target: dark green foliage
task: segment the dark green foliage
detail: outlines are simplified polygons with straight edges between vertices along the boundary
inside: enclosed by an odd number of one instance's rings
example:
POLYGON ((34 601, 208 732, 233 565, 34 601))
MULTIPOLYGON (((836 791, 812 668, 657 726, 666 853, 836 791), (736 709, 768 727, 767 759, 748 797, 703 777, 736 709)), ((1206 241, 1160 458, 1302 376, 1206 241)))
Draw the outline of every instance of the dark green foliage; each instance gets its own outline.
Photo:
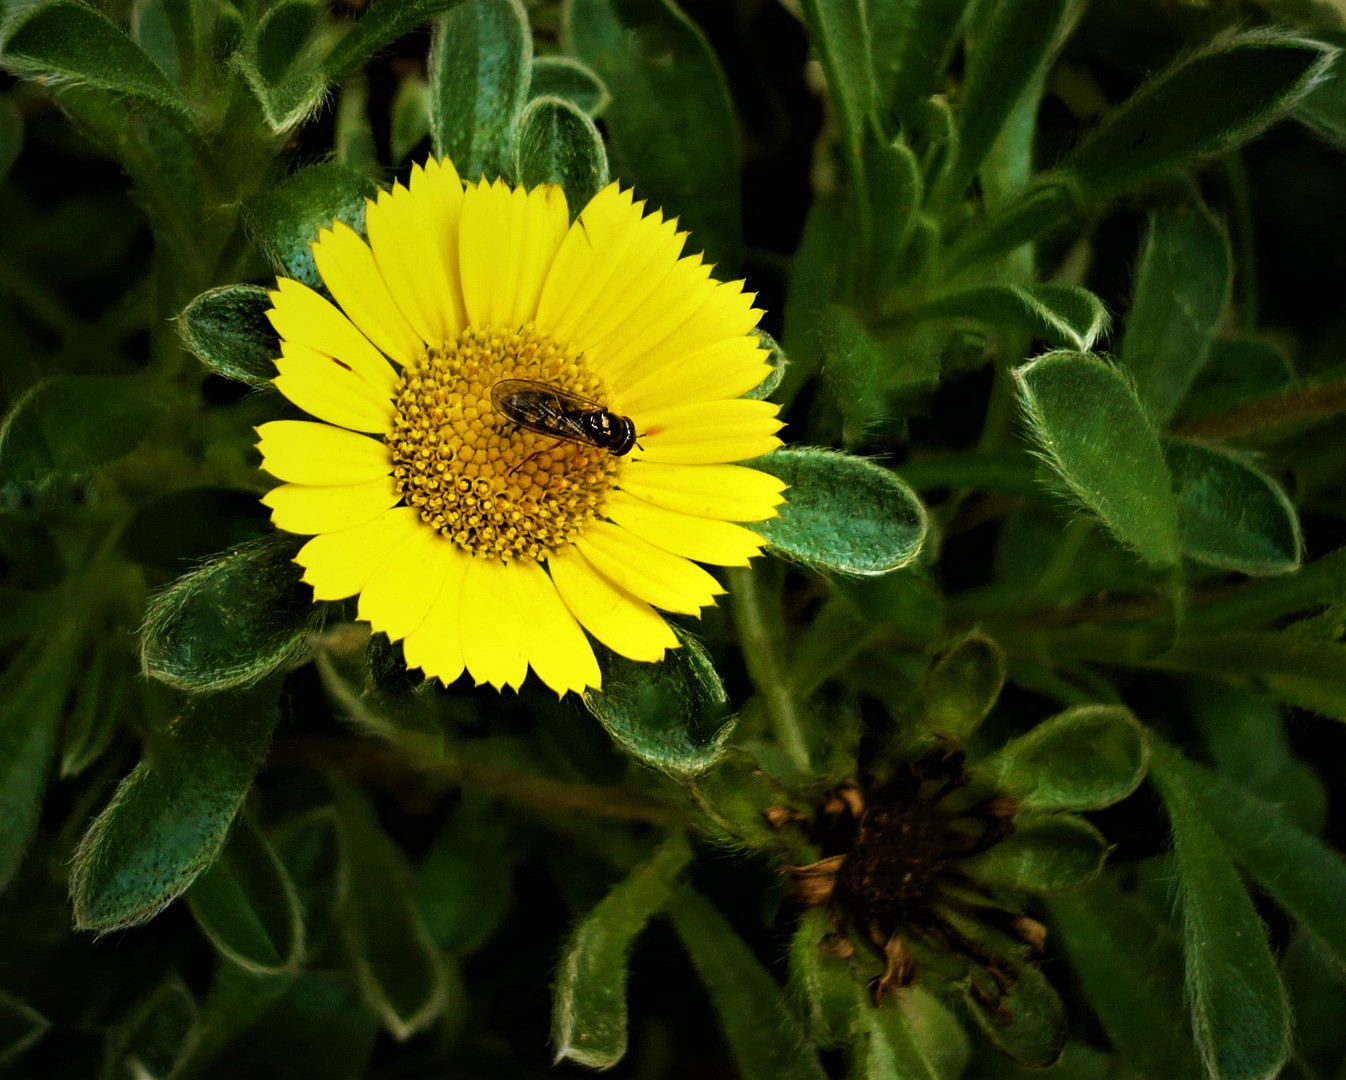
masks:
MULTIPOLYGON (((435 0, 52 3, 0 3, 0 342, 0 1068, 23 1077, 529 1080, 588 1067, 626 1076, 815 1080, 1239 1080, 1346 1076, 1346 864, 1342 858, 1340 721, 1346 720, 1346 371, 1340 310, 1346 15, 1317 0, 1187 4, 1156 0, 724 0, 435 0), (669 619, 680 646, 652 665, 597 646, 603 689, 558 701, 529 679, 517 693, 423 679, 395 637, 369 633, 358 599, 317 603, 294 558, 304 540, 269 525, 255 428, 300 414, 270 388, 281 344, 267 317, 276 274, 323 291, 310 246, 335 220, 364 235, 366 204, 430 148, 467 179, 561 185, 572 217, 614 180, 688 233, 685 249, 755 294, 770 374, 744 396, 779 402, 787 447, 747 464, 789 484, 777 517, 743 523, 766 544, 750 567, 715 568, 721 606, 669 619)), ((646 447, 617 463, 632 477, 646 447)))

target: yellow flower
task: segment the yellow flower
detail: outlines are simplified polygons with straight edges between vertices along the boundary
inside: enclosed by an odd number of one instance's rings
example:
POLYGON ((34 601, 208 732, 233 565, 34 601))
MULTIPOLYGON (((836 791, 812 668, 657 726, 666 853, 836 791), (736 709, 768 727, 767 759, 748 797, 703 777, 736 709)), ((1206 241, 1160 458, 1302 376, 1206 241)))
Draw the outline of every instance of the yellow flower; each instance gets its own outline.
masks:
POLYGON ((760 314, 739 283, 717 283, 699 256, 681 256, 686 234, 612 184, 592 199, 572 226, 561 188, 512 189, 501 181, 464 186, 448 160, 414 169, 410 180, 366 204, 367 242, 341 222, 321 231, 312 253, 334 304, 298 281, 279 279, 268 316, 282 340, 276 388, 318 421, 281 420, 258 427, 264 469, 284 482, 263 497, 279 529, 312 536, 296 557, 318 601, 358 596, 358 617, 403 646, 407 663, 448 684, 467 671, 478 684, 519 687, 529 667, 558 694, 601 686, 599 668, 585 631, 624 657, 653 662, 679 642, 657 609, 695 615, 724 590, 697 562, 745 566, 764 540, 740 524, 774 517, 785 485, 766 473, 732 464, 778 447, 776 405, 744 397, 771 369, 753 329, 760 314), (560 403, 564 420, 609 421, 615 436, 558 438, 529 406, 560 403), (623 417, 633 421, 636 444, 619 437, 623 417))

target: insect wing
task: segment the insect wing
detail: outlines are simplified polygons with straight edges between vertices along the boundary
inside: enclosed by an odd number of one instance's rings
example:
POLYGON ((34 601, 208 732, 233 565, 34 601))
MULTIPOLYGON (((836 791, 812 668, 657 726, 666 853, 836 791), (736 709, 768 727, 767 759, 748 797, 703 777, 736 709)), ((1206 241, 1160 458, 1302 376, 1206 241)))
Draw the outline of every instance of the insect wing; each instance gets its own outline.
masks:
POLYGON ((584 416, 598 408, 596 404, 570 392, 549 384, 530 380, 508 379, 497 382, 492 388, 492 402, 496 409, 513 423, 533 431, 587 444, 594 442, 583 424, 584 416))

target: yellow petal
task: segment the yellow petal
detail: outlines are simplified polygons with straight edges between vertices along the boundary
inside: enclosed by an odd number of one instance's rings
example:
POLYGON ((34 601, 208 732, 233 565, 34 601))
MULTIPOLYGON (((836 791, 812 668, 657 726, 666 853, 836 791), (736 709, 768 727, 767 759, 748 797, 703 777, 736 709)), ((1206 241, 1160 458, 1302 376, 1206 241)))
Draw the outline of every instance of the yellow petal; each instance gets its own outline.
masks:
POLYGON ((345 315, 318 293, 297 281, 281 278, 270 295, 273 307, 266 315, 283 341, 302 345, 346 364, 381 396, 391 399, 400 377, 388 361, 350 321, 345 315))
POLYGON ((434 242, 439 254, 439 264, 443 267, 451 296, 453 317, 445 336, 451 338, 467 325, 462 296, 459 256, 459 226, 464 195, 463 184, 451 162, 446 158, 441 161, 427 160, 423 168, 413 166, 409 186, 415 209, 413 217, 420 220, 427 236, 434 242))
POLYGON ((547 560, 551 578, 563 602, 589 633, 618 654, 637 660, 653 662, 662 659, 666 650, 678 647, 678 640, 665 620, 648 604, 618 586, 594 569, 581 553, 572 547, 564 552, 551 554, 547 560))
POLYGON ((713 605, 715 596, 725 591, 712 576, 694 563, 655 546, 620 527, 606 522, 595 522, 576 540, 575 545, 595 569, 610 579, 614 584, 657 607, 680 613, 699 614, 700 608, 713 605))
POLYGON ((744 337, 754 329, 763 312, 752 307, 754 296, 743 292, 741 281, 722 283, 711 281, 698 282, 693 277, 679 295, 672 290, 672 274, 667 296, 658 293, 621 326, 596 346, 601 351, 609 378, 614 380, 633 366, 637 373, 656 370, 723 340, 744 337))
POLYGON ((671 553, 701 562, 726 566, 747 566, 751 557, 758 555, 765 541, 754 533, 735 524, 703 517, 694 517, 674 511, 660 508, 621 491, 615 491, 609 494, 604 513, 612 521, 633 534, 671 553))
POLYGON ((490 185, 484 181, 467 189, 460 226, 460 259, 465 307, 471 325, 478 327, 515 327, 535 319, 542 285, 568 228, 568 214, 563 193, 557 185, 543 185, 530 192, 510 188, 500 180, 490 185))
POLYGON ((348 317, 378 349, 404 366, 412 362, 423 350, 425 342, 407 319, 379 269, 373 254, 362 238, 344 223, 337 221, 328 229, 320 229, 318 239, 312 245, 315 262, 326 286, 348 317))
POLYGON ((255 429, 261 438, 257 445, 263 457, 262 468, 283 481, 302 484, 327 485, 347 485, 363 483, 391 473, 390 450, 385 444, 361 434, 323 423, 289 420, 268 422, 255 429))
MULTIPOLYGON (((380 272, 415 332, 426 342, 435 343, 457 338, 461 326, 440 239, 426 226, 424 200, 400 184, 395 184, 391 191, 380 192, 377 201, 366 201, 366 228, 371 249, 380 272)), ((456 201, 461 202, 461 191, 459 187, 456 201)))
POLYGON ((396 506, 369 522, 344 530, 317 536, 302 547, 294 560, 306 569, 302 580, 314 586, 314 600, 335 600, 355 595, 396 548, 409 538, 414 531, 426 528, 413 508, 396 506))
POLYGON ((397 503, 401 496, 396 483, 390 475, 383 475, 364 483, 345 485, 317 485, 283 484, 266 493, 261 501, 272 509, 271 521, 275 526, 286 531, 310 535, 344 530, 370 521, 397 503))
POLYGON ((641 357, 640 350, 663 340, 693 317, 703 306, 717 283, 710 278, 713 267, 702 262, 699 254, 679 259, 665 277, 658 291, 619 326, 590 348, 608 381, 616 383, 624 370, 641 357))
POLYGON ((638 218, 644 203, 634 204, 631 191, 622 191, 615 182, 601 191, 587 204, 566 234, 557 252, 541 292, 537 314, 538 325, 562 340, 584 347, 574 336, 574 331, 591 308, 612 288, 616 271, 641 238, 640 231, 631 227, 638 218))
POLYGON ((519 626, 520 620, 528 617, 527 613, 518 609, 514 575, 517 567, 494 559, 471 558, 463 584, 461 607, 462 648, 466 668, 476 684, 489 683, 498 690, 508 685, 516 689, 522 684, 527 672, 527 659, 524 654, 519 626))
POLYGON ((523 635, 528 662, 539 678, 560 696, 570 690, 581 694, 587 687, 600 688, 601 676, 592 648, 580 627, 561 599, 553 582, 536 562, 516 561, 513 565, 519 615, 518 626, 523 635))
POLYGON ((427 524, 394 552, 372 575, 361 591, 358 606, 358 617, 370 623, 374 630, 383 632, 392 640, 402 639, 424 621, 450 567, 449 549, 456 545, 427 524))
POLYGON ((775 403, 751 399, 733 399, 662 408, 632 415, 638 434, 638 449, 633 453, 651 461, 686 464, 707 464, 743 460, 767 453, 781 445, 774 433, 784 425, 776 418, 778 407, 775 403))
POLYGON ((539 313, 539 321, 579 349, 588 349, 625 321, 652 296, 659 295, 682 250, 686 235, 677 231, 675 220, 665 221, 658 211, 642 218, 645 203, 632 201, 632 193, 611 185, 598 194, 583 211, 558 255, 553 274, 548 279, 539 313))
POLYGON ((395 410, 394 402, 379 393, 342 361, 299 344, 283 342, 282 357, 275 361, 279 376, 272 380, 277 389, 294 404, 319 419, 353 430, 380 434, 390 429, 395 410))
POLYGON ((642 363, 633 364, 612 380, 610 407, 628 413, 713 400, 737 398, 758 385, 772 370, 768 360, 770 353, 762 349, 755 335, 721 341, 659 367, 650 368, 642 363))
POLYGON ((623 471, 620 482, 622 490, 657 506, 687 514, 730 521, 752 522, 777 517, 776 507, 785 501, 786 484, 771 474, 737 465, 721 464, 686 465, 656 463, 642 460, 630 462, 623 471))
POLYGON ((408 633, 404 641, 404 656, 409 667, 420 667, 427 677, 438 678, 446 687, 461 676, 464 670, 462 627, 462 589, 468 567, 475 560, 455 544, 448 543, 441 550, 445 565, 443 582, 437 591, 427 590, 432 599, 425 618, 417 628, 408 633))

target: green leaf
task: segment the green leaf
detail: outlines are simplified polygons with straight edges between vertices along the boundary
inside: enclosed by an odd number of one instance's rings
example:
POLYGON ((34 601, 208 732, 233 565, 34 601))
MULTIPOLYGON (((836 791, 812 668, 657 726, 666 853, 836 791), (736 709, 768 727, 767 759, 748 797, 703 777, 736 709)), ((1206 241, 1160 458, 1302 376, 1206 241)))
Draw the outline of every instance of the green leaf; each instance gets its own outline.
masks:
POLYGON ((1304 928, 1314 934, 1342 971, 1346 969, 1346 867, 1340 854, 1286 820, 1284 812, 1277 806, 1256 797, 1213 772, 1170 752, 1166 768, 1177 774, 1211 828, 1216 832, 1238 864, 1304 928))
POLYGON ((607 158, 600 134, 589 117, 575 105, 558 97, 541 97, 530 102, 519 119, 513 169, 518 182, 529 189, 548 182, 562 186, 572 218, 609 182, 607 158))
POLYGON ((280 339, 265 314, 273 306, 267 289, 253 285, 226 285, 209 290, 196 297, 177 318, 178 331, 185 347, 213 372, 256 388, 268 388, 276 374, 275 360, 280 354, 280 339))
POLYGON ((349 889, 349 874, 342 852, 337 814, 331 805, 317 807, 283 825, 274 835, 274 848, 298 897, 303 918, 306 943, 310 956, 318 956, 334 927, 339 909, 349 889))
POLYGON ((513 169, 515 130, 528 97, 531 76, 532 40, 526 11, 519 0, 464 0, 437 23, 428 64, 430 87, 430 132, 435 156, 450 157, 463 180, 474 184, 479 178, 517 180, 513 169))
POLYGON ((686 888, 679 893, 669 909, 674 928, 708 992, 743 1080, 822 1080, 826 1076, 813 1050, 806 1044, 797 1021, 785 1007, 779 987, 727 921, 704 897, 686 888))
POLYGON ((370 175, 377 173, 380 167, 378 150, 375 140, 369 100, 369 82, 362 72, 356 72, 346 79, 340 89, 335 110, 334 157, 337 162, 359 173, 370 175))
POLYGON ((604 118, 613 171, 668 217, 676 216, 709 261, 732 277, 742 260, 741 220, 737 128, 724 75, 702 32, 669 0, 566 0, 564 36, 568 52, 596 72, 613 96, 604 118))
POLYGON ((779 518, 753 524, 755 531, 766 538, 773 553, 808 566, 855 575, 884 574, 912 563, 920 553, 926 537, 927 521, 925 509, 915 494, 895 473, 866 459, 815 448, 785 448, 753 461, 751 466, 773 474, 790 485, 779 518))
POLYGON ((1079 353, 1059 352, 1048 354, 1014 370, 1028 430, 1040 453, 1075 499, 1099 517, 1120 541, 1154 566, 1176 565, 1179 555, 1177 509, 1159 441, 1131 386, 1119 372, 1093 357, 1079 353))
POLYGON ((817 337, 822 343, 822 374, 841 414, 841 439, 846 447, 859 446, 888 408, 887 389, 889 385, 917 381, 933 381, 933 373, 922 365, 894 364, 895 357, 875 338, 860 312, 844 304, 831 304, 818 313, 817 337))
POLYGON ((875 87, 870 55, 870 43, 863 0, 802 0, 801 6, 810 41, 818 51, 840 124, 843 143, 854 156, 859 154, 868 116, 873 108, 875 87))
POLYGON ((1081 891, 1050 899, 1048 906, 1071 966, 1115 1051, 1140 1075, 1185 1080, 1205 1080, 1184 1015, 1182 951, 1178 928, 1170 922, 1171 904, 1151 904, 1139 890, 1122 889, 1117 875, 1108 873, 1081 891))
POLYGON ((1071 176, 1048 174, 993 212, 986 220, 968 229, 955 245, 944 262, 950 272, 967 270, 999 259, 1028 243, 1053 234, 1080 212, 1080 193, 1071 176))
POLYGON ((742 750, 730 749, 711 770, 686 782, 688 790, 702 816, 699 827, 717 841, 728 846, 752 848, 780 853, 788 846, 780 831, 771 827, 762 813, 764 808, 775 805, 785 805, 804 815, 812 808, 798 796, 785 789, 765 771, 757 760, 742 750))
POLYGON ((228 692, 201 698, 175 723, 169 735, 151 746, 151 752, 120 784, 110 802, 86 832, 74 856, 70 887, 77 927, 105 932, 146 922, 183 893, 215 859, 266 751, 277 717, 278 681, 243 692, 228 692))
POLYGON ((380 634, 367 639, 364 648, 333 648, 341 643, 338 637, 322 641, 315 655, 315 664, 327 694, 339 718, 362 735, 370 735, 393 744, 414 758, 427 761, 441 761, 444 756, 444 732, 436 702, 423 683, 419 692, 402 687, 385 693, 376 684, 376 670, 385 660, 393 665, 396 675, 405 681, 408 677, 404 654, 380 634))
POLYGON ((983 33, 979 35, 967 58, 963 98, 958 117, 957 156, 942 179, 935 198, 947 204, 961 197, 1025 90, 1050 64, 1062 38, 1074 0, 999 0, 983 33))
POLYGON ((222 958, 215 968, 211 984, 197 1010, 196 1019, 170 1074, 174 1079, 194 1077, 214 1061, 271 1010, 279 998, 294 987, 299 978, 294 974, 266 975, 249 972, 222 958))
POLYGON ((1016 799, 1020 812, 1101 809, 1122 800, 1135 790, 1145 775, 1148 758, 1147 741, 1143 729, 1126 707, 1110 705, 1091 705, 1070 709, 1042 722, 1027 733, 1011 741, 975 767, 976 775, 1016 799))
POLYGON ((910 243, 924 197, 924 184, 918 158, 901 136, 889 142, 872 136, 867 138, 864 147, 872 227, 872 247, 868 258, 874 271, 870 290, 880 306, 886 305, 893 288, 902 283, 904 276, 918 276, 921 267, 911 265, 908 258, 910 243))
POLYGON ((917 101, 940 90, 940 75, 953 49, 953 40, 968 0, 902 0, 896 3, 885 0, 867 0, 865 4, 875 82, 875 105, 904 127, 911 125, 917 101))
POLYGON ((441 950, 454 955, 475 953, 489 940, 508 910, 513 894, 513 864, 504 847, 508 837, 509 818, 503 814, 496 800, 470 796, 471 788, 464 788, 463 802, 438 832, 416 870, 414 898, 432 940, 441 950))
POLYGON ((301 582, 301 571, 291 560, 297 548, 297 538, 275 533, 259 541, 235 549, 175 581, 151 599, 141 634, 141 655, 145 672, 172 686, 189 691, 214 691, 252 686, 296 659, 304 650, 306 633, 320 620, 322 609, 314 606, 309 588, 301 582))
MULTIPOLYGON (((305 972, 298 977, 272 977, 288 982, 277 999, 267 1001, 260 1017, 232 1042, 208 1075, 230 1077, 284 1076, 289 1080, 331 1080, 366 1076, 378 1033, 376 1017, 365 1005, 351 976, 345 971, 305 972)), ((275 988, 270 985, 254 993, 270 996, 275 988)))
POLYGON ((1281 393, 1291 388, 1294 381, 1294 369, 1284 352, 1275 343, 1252 337, 1215 338, 1210 344, 1206 362, 1194 379, 1174 419, 1177 423, 1232 408, 1281 393))
POLYGON ((568 101, 594 119, 600 116, 611 102, 611 96, 597 73, 587 66, 569 57, 561 56, 534 57, 529 94, 531 98, 558 97, 568 101))
POLYGON ((807 1027, 809 1037, 818 1046, 828 1049, 851 1043, 858 1014, 856 996, 857 983, 864 984, 849 961, 827 947, 827 939, 840 937, 830 914, 823 907, 807 907, 791 940, 789 955, 789 987, 807 1027))
POLYGON ((277 273, 291 277, 316 289, 322 285, 309 245, 318 238, 318 230, 340 220, 358 232, 364 232, 365 199, 374 197, 379 189, 374 181, 363 174, 336 163, 323 163, 302 169, 244 205, 244 219, 250 237, 277 273))
POLYGON ((155 428, 168 408, 171 395, 160 379, 150 374, 122 375, 58 375, 37 384, 14 402, 0 429, 0 477, 31 479, 52 470, 82 473, 112 463, 133 451, 155 428))
POLYGON ((42 1038, 52 1023, 42 1014, 21 1000, 0 991, 0 1067, 9 1066, 42 1038))
POLYGON ((692 849, 680 833, 665 842, 650 859, 638 866, 578 922, 565 946, 553 990, 552 1040, 556 1048, 556 1063, 566 1060, 594 1069, 610 1068, 622 1059, 627 1049, 626 970, 630 946, 648 921, 667 904, 673 892, 675 880, 692 857, 692 849))
POLYGON ((1290 110, 1324 75, 1330 52, 1320 43, 1270 32, 1251 32, 1223 39, 1218 45, 1183 59, 1147 82, 1063 163, 1078 176, 1084 199, 1091 204, 1101 203, 1203 159, 1237 147, 1290 110))
POLYGON ((956 745, 963 745, 980 725, 995 704, 1003 687, 1006 674, 1005 652, 996 642, 978 631, 973 631, 950 647, 929 670, 922 681, 919 693, 920 727, 956 745))
POLYGON ((905 317, 915 319, 940 318, 969 318, 1018 329, 1050 344, 1087 352, 1108 327, 1109 319, 1105 308, 1097 296, 1083 288, 1050 284, 1023 286, 1008 284, 990 284, 977 286, 944 295, 919 307, 905 317))
POLYGON ((10 95, 0 96, 0 182, 4 181, 18 158, 23 146, 24 138, 23 113, 10 95))
POLYGON ((912 374, 925 381, 926 371, 899 370, 888 350, 872 335, 863 316, 850 305, 833 304, 820 312, 817 337, 822 341, 825 382, 842 416, 842 438, 844 446, 853 447, 862 443, 870 429, 888 408, 885 384, 911 381, 912 374))
POLYGON ((58 741, 61 722, 76 663, 80 639, 79 627, 66 624, 57 631, 35 636, 16 654, 12 655, 0 680, 0 890, 8 884, 21 862, 38 823, 41 801, 58 741))
POLYGON ((1109 848, 1104 835, 1085 820, 1070 814, 1027 815, 1020 813, 1015 817, 1013 833, 987 851, 962 862, 959 868, 981 882, 995 887, 1032 894, 1049 895, 1071 891, 1088 884, 1101 872, 1109 848))
POLYGON ((126 697, 132 674, 129 655, 119 650, 100 648, 95 650, 81 674, 76 690, 76 699, 63 728, 59 772, 62 779, 76 775, 83 771, 101 755, 113 738, 123 718, 126 697))
POLYGON ((32 6, 26 12, 16 11, 16 17, 7 28, 0 61, 11 73, 55 87, 76 86, 155 107, 189 129, 191 122, 187 105, 153 60, 106 16, 86 5, 67 0, 32 6))
POLYGON ((109 1066, 105 1075, 116 1080, 138 1080, 168 1076, 184 1048, 197 1016, 196 1000, 175 974, 171 975, 136 1006, 126 1020, 108 1033, 107 1061, 109 1066))
POLYGON ((1321 831, 1327 820, 1327 792, 1322 778, 1314 768, 1294 752, 1289 737, 1284 709, 1277 703, 1233 687, 1219 679, 1190 676, 1184 679, 1191 720, 1203 735, 1212 764, 1223 777, 1265 801, 1277 805, 1289 822, 1314 835, 1321 831))
POLYGON ((866 1080, 958 1080, 966 1068, 970 1051, 967 1035, 958 1020, 930 993, 918 985, 903 988, 876 1008, 867 989, 853 980, 849 989, 859 1037, 855 1049, 852 1076, 866 1080))
POLYGON ((201 930, 223 956, 247 971, 266 975, 297 969, 304 954, 304 925, 298 894, 279 858, 253 822, 245 814, 217 860, 195 882, 185 897, 201 930))
POLYGON ((1198 1048, 1209 1073, 1220 1080, 1240 1080, 1275 1076, 1290 1054, 1291 1045, 1290 1018, 1286 996, 1267 943, 1266 931, 1224 848, 1206 817, 1206 807, 1191 783, 1191 773, 1176 751, 1155 740, 1152 744, 1152 774, 1167 811, 1173 833, 1174 861, 1178 874, 1179 904, 1183 915, 1187 987, 1198 1048))
POLYGON ((1343 73, 1346 69, 1346 56, 1338 53, 1331 58, 1327 76, 1311 88, 1309 92, 1295 104, 1295 117, 1323 137, 1339 145, 1346 140, 1346 82, 1343 78, 1343 73))
POLYGON ((344 927, 350 952, 368 1005, 378 1014, 386 1031, 401 1042, 433 1022, 448 1004, 449 976, 445 961, 436 950, 410 893, 411 875, 401 852, 380 826, 373 807, 364 792, 334 771, 328 777, 336 794, 343 858, 350 872, 344 927))
POLYGON ((402 163, 413 155, 430 134, 429 108, 430 104, 430 90, 428 82, 413 73, 401 79, 394 95, 391 111, 389 140, 391 157, 394 163, 402 163))
POLYGON ((1222 675, 1276 699, 1336 719, 1346 720, 1346 645, 1279 631, 1219 633, 1212 614, 1202 625, 1216 627, 1210 636, 1183 637, 1164 658, 1165 668, 1222 675))
POLYGON ((1190 206, 1158 213, 1152 220, 1141 254, 1134 297, 1121 350, 1121 363, 1132 374, 1139 397, 1156 421, 1163 424, 1175 413, 1191 383, 1206 362, 1210 342, 1231 294, 1233 267, 1228 237, 1219 222, 1202 206, 1190 206))
MULTIPOLYGON (((1060 1058, 1067 1036, 1067 1024, 1064 1005, 1056 991, 1034 963, 1022 957, 1012 964, 1007 986, 1002 989, 999 982, 980 968, 973 968, 964 989, 964 1003, 983 1033, 1005 1054, 1029 1069, 1047 1069, 1060 1058)), ((955 926, 976 940, 984 938, 966 918, 951 918, 955 926)))
POLYGON ((1303 544, 1295 508, 1278 483, 1235 454, 1201 443, 1166 439, 1164 448, 1178 506, 1179 535, 1184 555, 1203 563, 1256 576, 1286 573, 1296 570, 1302 557, 1303 544))
POLYGON ((585 692, 584 704, 620 746, 644 764, 678 777, 692 776, 704 772, 718 761, 735 725, 728 717, 728 696, 706 652, 693 638, 680 635, 681 647, 666 654, 663 661, 653 664, 630 660, 599 647, 604 688, 585 692))
MULTIPOLYGON (((1322 952, 1310 933, 1295 933, 1280 956, 1280 967, 1293 1007, 1296 1030, 1296 1049, 1294 1061, 1301 1064, 1300 1075, 1304 1077, 1331 1077, 1337 1075, 1341 1063, 1346 1060, 1346 1033, 1339 1019, 1346 1014, 1346 984, 1341 979, 1339 971, 1322 952)), ((1283 1075, 1294 1076, 1293 1067, 1283 1075)))
POLYGON ((1195 606, 1190 613, 1190 627, 1207 632, 1258 627, 1291 614, 1313 611, 1346 599, 1346 548, 1340 548, 1317 560, 1302 564, 1294 574, 1247 583, 1227 596, 1214 598, 1209 603, 1195 606))
POLYGON ((320 24, 321 6, 316 0, 281 0, 264 13, 257 27, 256 48, 256 70, 268 86, 281 83, 297 63, 301 61, 320 24))
POLYGON ((358 22, 346 32, 324 60, 323 70, 329 81, 337 82, 346 74, 363 65, 383 49, 432 18, 456 7, 463 0, 371 0, 358 22))
POLYGON ((320 71, 302 68, 279 83, 271 84, 258 73, 251 63, 242 58, 236 58, 235 64, 252 92, 260 108, 265 123, 271 134, 278 136, 288 134, 315 114, 323 105, 328 95, 329 85, 320 71))

